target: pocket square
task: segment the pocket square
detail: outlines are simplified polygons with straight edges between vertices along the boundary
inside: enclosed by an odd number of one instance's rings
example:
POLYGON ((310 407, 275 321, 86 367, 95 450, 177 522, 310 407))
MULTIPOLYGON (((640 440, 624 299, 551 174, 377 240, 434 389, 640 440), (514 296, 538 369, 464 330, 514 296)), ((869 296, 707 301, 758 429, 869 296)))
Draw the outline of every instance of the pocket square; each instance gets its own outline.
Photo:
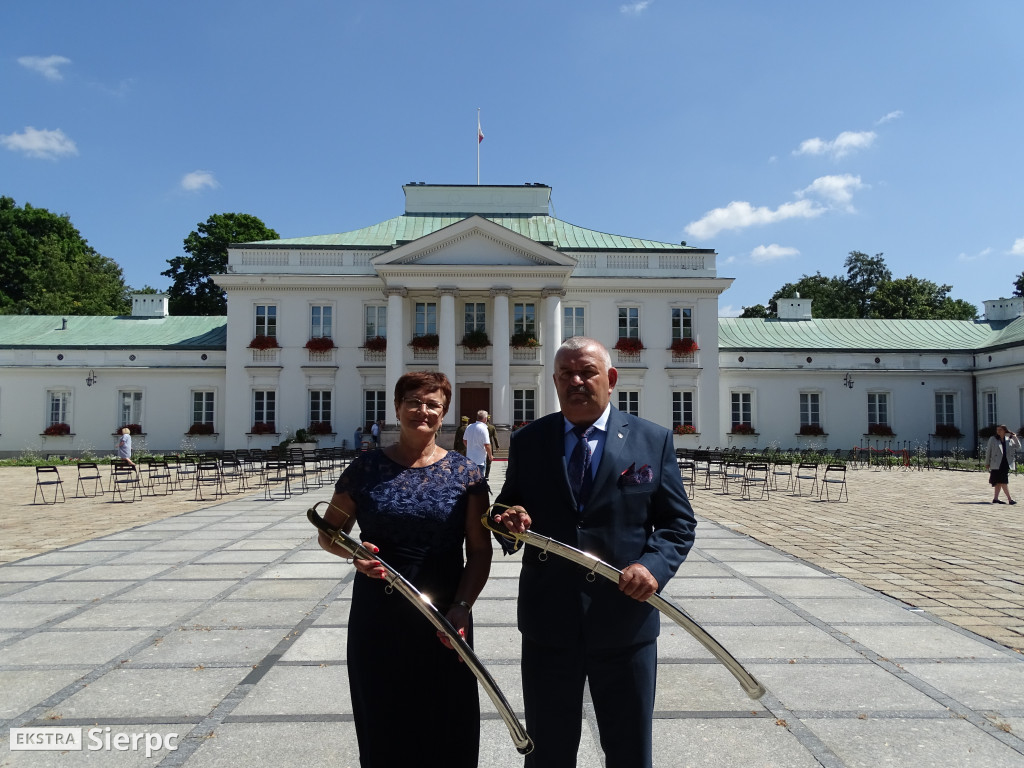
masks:
POLYGON ((653 474, 653 470, 649 465, 645 464, 636 470, 635 462, 620 474, 619 481, 620 485, 627 486, 639 485, 652 483, 654 479, 653 474))

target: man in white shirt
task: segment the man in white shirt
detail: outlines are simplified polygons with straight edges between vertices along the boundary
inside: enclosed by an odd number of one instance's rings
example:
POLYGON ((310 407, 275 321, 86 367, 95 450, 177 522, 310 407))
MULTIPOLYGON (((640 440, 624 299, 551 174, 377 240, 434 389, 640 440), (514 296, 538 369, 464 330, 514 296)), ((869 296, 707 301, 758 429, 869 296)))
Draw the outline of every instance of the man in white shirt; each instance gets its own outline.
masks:
POLYGON ((486 472, 486 465, 492 460, 493 455, 486 423, 488 413, 481 409, 476 415, 478 419, 467 427, 463 436, 463 440, 466 446, 466 457, 479 466, 482 472, 486 472))

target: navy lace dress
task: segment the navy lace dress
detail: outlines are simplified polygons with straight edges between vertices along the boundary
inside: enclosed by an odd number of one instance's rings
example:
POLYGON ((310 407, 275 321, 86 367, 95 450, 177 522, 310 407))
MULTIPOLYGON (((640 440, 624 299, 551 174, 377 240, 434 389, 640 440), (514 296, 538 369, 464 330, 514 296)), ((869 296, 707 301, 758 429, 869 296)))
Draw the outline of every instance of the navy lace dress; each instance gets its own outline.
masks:
MULTIPOLYGON (((347 667, 362 768, 424 765, 442 749, 444 765, 475 767, 478 760, 480 712, 476 679, 455 653, 441 644, 432 624, 398 593, 386 594, 384 581, 356 574, 348 628, 347 667)), ((337 481, 336 490, 348 494, 355 501, 358 538, 379 546, 379 556, 414 584, 444 614, 452 602, 464 567, 463 546, 468 495, 487 491, 483 474, 465 457, 453 451, 429 467, 408 468, 389 460, 380 449, 358 456, 337 481)), ((471 626, 466 640, 472 644, 471 626)))

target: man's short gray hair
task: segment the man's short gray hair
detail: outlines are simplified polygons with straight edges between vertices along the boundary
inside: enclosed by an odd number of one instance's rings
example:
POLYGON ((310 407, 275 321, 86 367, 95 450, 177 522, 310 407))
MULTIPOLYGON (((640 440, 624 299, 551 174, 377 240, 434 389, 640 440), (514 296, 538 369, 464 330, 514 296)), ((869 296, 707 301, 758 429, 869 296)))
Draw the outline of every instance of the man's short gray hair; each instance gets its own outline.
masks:
POLYGON ((560 346, 556 352, 556 359, 563 350, 575 352, 589 348, 595 348, 602 356, 607 367, 612 368, 612 362, 610 354, 607 348, 600 342, 592 338, 583 336, 574 336, 565 340, 560 346))

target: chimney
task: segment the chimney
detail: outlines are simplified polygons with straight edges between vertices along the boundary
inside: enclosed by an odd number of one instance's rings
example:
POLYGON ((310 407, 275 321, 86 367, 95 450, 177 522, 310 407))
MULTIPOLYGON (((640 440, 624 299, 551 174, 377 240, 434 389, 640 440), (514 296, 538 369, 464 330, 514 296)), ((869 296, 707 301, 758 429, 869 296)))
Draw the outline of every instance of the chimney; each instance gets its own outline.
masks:
POLYGON ((166 294, 149 294, 137 293, 132 295, 132 317, 167 317, 169 314, 169 296, 166 294))
POLYGON ((1002 298, 995 300, 984 300, 985 316, 986 320, 991 321, 998 321, 1013 320, 1024 315, 1024 297, 1013 297, 1008 299, 1002 298))
POLYGON ((777 300, 777 313, 780 320, 812 320, 811 307, 812 299, 802 299, 798 292, 793 298, 785 299, 781 298, 777 300))

